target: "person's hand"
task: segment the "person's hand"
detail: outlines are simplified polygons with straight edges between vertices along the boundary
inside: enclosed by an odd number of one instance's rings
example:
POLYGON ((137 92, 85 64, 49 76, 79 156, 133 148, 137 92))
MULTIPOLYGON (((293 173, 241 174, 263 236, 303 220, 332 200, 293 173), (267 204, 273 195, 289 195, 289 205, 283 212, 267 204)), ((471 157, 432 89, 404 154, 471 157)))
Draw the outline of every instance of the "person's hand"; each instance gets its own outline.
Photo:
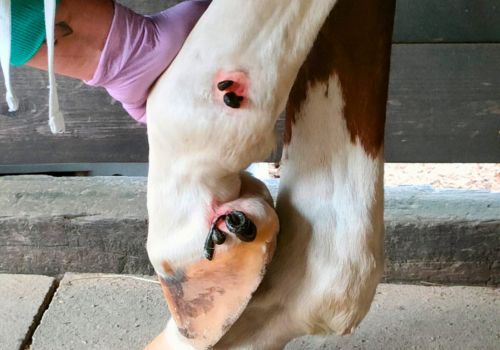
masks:
POLYGON ((89 85, 104 87, 112 97, 121 102, 126 111, 139 122, 146 123, 146 102, 151 86, 170 64, 175 57, 194 26, 211 2, 204 0, 183 2, 160 13, 150 16, 139 15, 119 4, 115 4, 115 13, 109 34, 96 71, 92 79, 85 82, 89 85))

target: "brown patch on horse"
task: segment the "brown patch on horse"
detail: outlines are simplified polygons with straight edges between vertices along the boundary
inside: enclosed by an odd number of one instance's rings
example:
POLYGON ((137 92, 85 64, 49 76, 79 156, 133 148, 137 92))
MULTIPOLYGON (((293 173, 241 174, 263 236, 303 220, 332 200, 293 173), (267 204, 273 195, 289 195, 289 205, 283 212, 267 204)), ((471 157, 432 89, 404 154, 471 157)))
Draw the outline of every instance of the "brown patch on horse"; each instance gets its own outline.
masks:
MULTIPOLYGON (((391 42, 395 4, 395 0, 357 0, 338 0, 317 37, 312 50, 300 70, 298 76, 290 94, 286 112, 284 141, 287 145, 292 139, 292 127, 307 97, 309 89, 316 84, 326 84, 333 75, 338 74, 344 101, 344 116, 353 144, 358 137, 366 152, 373 157, 377 155, 383 144, 389 71, 391 42)), ((324 95, 328 96, 327 88, 324 95)))
POLYGON ((173 269, 169 263, 165 261, 163 261, 161 265, 165 273, 169 275, 173 275, 174 274, 174 270, 173 269))

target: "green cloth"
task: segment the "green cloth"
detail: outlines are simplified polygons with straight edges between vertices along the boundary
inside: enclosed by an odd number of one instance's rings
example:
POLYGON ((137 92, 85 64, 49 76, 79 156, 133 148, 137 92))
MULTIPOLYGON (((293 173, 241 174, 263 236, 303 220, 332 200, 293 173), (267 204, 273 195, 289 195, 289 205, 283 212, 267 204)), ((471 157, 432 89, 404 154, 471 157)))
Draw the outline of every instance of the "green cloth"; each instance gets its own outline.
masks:
MULTIPOLYGON (((11 0, 11 6, 12 30, 11 39, 11 64, 15 66, 23 65, 31 59, 40 48, 46 37, 44 11, 44 0, 11 0)), ((56 0, 58 6, 61 0, 56 0)))

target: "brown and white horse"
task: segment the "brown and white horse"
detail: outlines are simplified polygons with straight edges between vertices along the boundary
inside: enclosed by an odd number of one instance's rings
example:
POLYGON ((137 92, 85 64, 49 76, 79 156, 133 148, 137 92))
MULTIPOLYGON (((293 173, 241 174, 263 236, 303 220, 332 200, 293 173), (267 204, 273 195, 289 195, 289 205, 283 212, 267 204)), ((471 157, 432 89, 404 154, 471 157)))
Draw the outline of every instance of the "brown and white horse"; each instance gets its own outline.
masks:
POLYGON ((150 171, 148 186, 149 234, 147 247, 150 258, 159 276, 172 316, 165 331, 150 345, 149 349, 282 349, 292 338, 306 334, 348 334, 357 326, 368 311, 383 269, 383 139, 394 0, 251 0, 214 0, 189 37, 175 61, 159 80, 148 101, 148 133, 150 145, 150 171), (276 119, 286 105, 287 123, 279 196, 275 213, 267 188, 242 171, 252 162, 265 158, 274 147, 273 130, 276 119), (247 228, 245 232, 234 229, 235 222, 247 228))

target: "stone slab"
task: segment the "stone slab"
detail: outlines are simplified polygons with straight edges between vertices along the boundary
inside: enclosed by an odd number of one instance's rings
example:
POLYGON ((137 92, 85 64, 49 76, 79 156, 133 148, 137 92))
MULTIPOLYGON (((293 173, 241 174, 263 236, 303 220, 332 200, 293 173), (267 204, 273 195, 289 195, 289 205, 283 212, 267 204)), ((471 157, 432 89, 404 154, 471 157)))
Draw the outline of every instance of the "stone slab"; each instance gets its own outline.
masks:
MULTIPOLYGON (((456 287, 395 285, 381 284, 379 288, 371 311, 354 335, 346 337, 305 337, 295 340, 287 346, 286 350, 341 349, 497 349, 500 342, 500 291, 484 287, 456 287)), ((159 286, 155 284, 107 275, 66 274, 51 304, 34 336, 32 350, 102 350, 141 349, 162 330, 169 317, 159 286)))
POLYGON ((54 288, 54 278, 45 276, 23 275, 14 275, 0 274, 0 350, 18 350, 29 341, 31 334, 39 319, 54 288))
POLYGON ((500 343, 500 290, 477 287, 454 287, 394 285, 380 285, 370 312, 353 335, 344 337, 304 337, 293 342, 285 350, 353 349, 380 350, 422 349, 458 350, 498 350, 500 343))
POLYGON ((103 350, 142 349, 151 340, 163 330, 168 319, 168 310, 160 288, 155 279, 146 277, 150 282, 141 281, 121 276, 114 276, 98 274, 66 274, 62 280, 49 308, 44 315, 40 324, 33 337, 33 342, 31 350, 90 350, 103 350))
POLYGON ((0 272, 57 275, 68 271, 122 273, 152 274, 145 247, 147 233, 146 178, 142 177, 62 177, 38 176, 9 176, 0 178, 0 272))
POLYGON ((457 190, 436 190, 429 186, 402 186, 385 189, 385 220, 386 236, 385 240, 386 264, 386 281, 395 281, 418 282, 423 281, 450 284, 481 284, 500 285, 500 192, 457 190))
POLYGON ((86 218, 95 220, 108 218, 143 219, 147 218, 146 197, 146 188, 147 178, 143 177, 55 177, 43 175, 25 175, 23 176, 10 176, 0 177, 0 218, 6 219, 11 218, 30 218, 65 217, 69 219, 81 219, 86 218))
MULTIPOLYGON (((126 177, 57 178, 45 176, 0 177, 0 272, 57 275, 68 271, 143 274, 152 274, 145 247, 147 233, 146 178, 126 177)), ((500 284, 500 193, 481 191, 447 190, 436 190, 430 187, 403 186, 385 189, 386 257, 386 281, 428 282, 454 284, 500 284)), ((270 179, 265 181, 275 196, 280 181, 270 179)))

